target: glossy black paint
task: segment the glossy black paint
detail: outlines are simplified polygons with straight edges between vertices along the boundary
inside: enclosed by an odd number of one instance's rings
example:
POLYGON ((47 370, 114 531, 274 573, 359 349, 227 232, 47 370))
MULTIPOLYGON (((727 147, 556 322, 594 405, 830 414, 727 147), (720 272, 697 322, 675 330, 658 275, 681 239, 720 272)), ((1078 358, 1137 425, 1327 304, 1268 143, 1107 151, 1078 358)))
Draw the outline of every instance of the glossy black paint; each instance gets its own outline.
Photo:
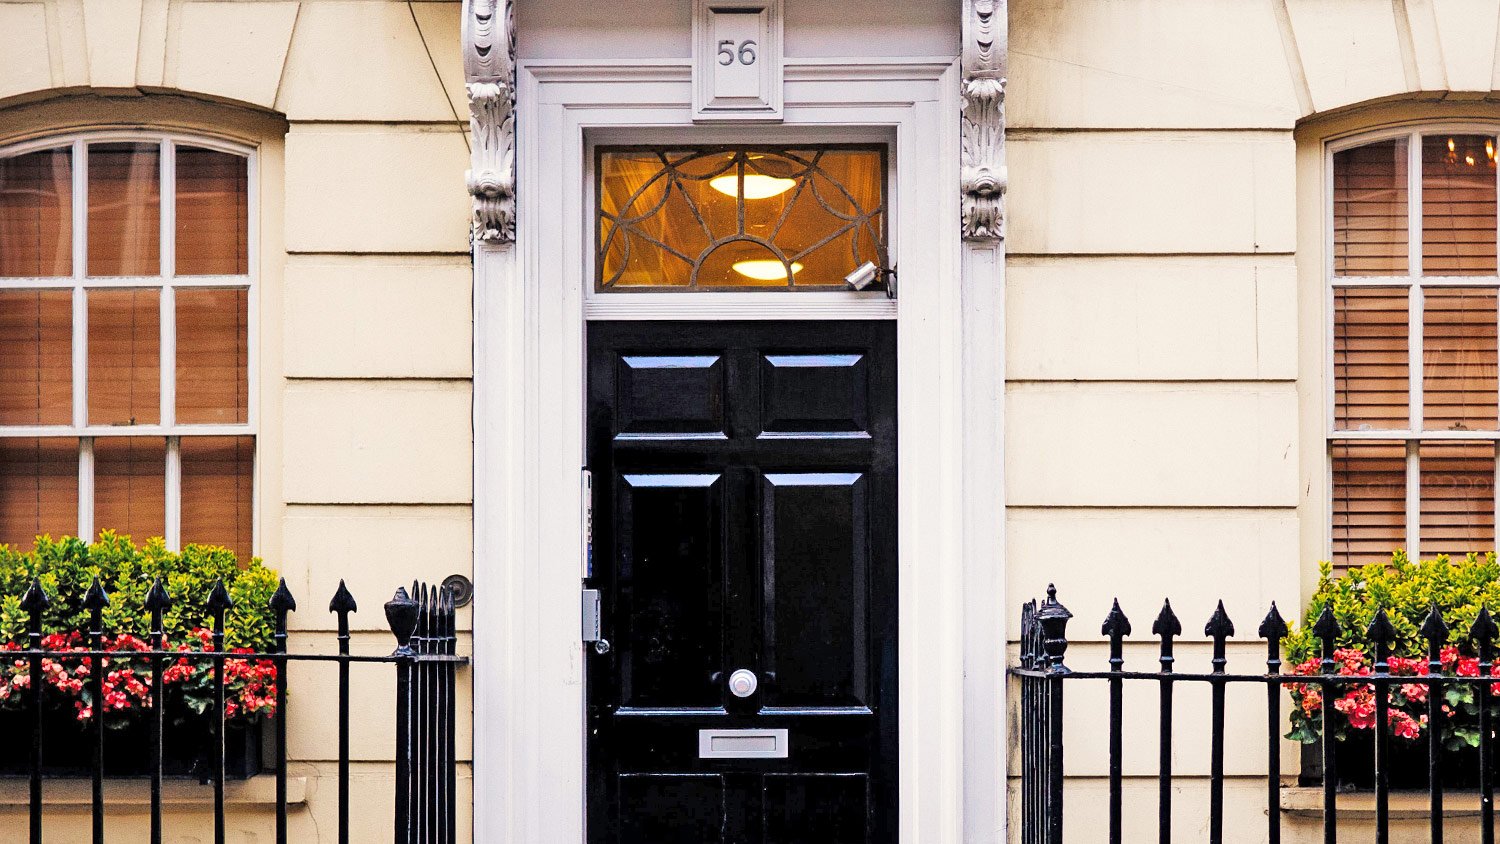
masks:
POLYGON ((600 322, 589 327, 588 457, 594 480, 594 586, 602 591, 607 653, 588 649, 589 832, 590 844, 885 844, 896 839, 896 532, 895 325, 888 322, 730 322, 726 323, 600 322), (787 759, 699 759, 698 730, 706 728, 788 728, 787 759), (727 676, 740 667, 756 672, 761 686, 744 700, 728 692, 727 676))
MULTIPOLYGON (((1173 638, 1182 634, 1182 625, 1168 601, 1151 629, 1160 639, 1160 666, 1154 671, 1125 670, 1123 644, 1132 628, 1116 600, 1100 631, 1110 639, 1109 671, 1075 670, 1065 665, 1066 627, 1072 614, 1057 601, 1055 588, 1049 586, 1046 600, 1022 604, 1019 661, 1008 670, 1019 686, 1020 840, 1026 844, 1063 844, 1064 804, 1063 692, 1066 685, 1098 680, 1109 688, 1109 842, 1122 842, 1122 735, 1127 726, 1121 697, 1124 684, 1157 685, 1161 693, 1158 822, 1160 841, 1172 841, 1173 792, 1181 789, 1172 774, 1173 745, 1172 690, 1175 685, 1208 686, 1210 693, 1209 843, 1224 840, 1224 764, 1226 729, 1225 694, 1230 683, 1264 687, 1266 694, 1266 826, 1264 840, 1275 844, 1281 840, 1281 705, 1285 687, 1292 683, 1320 686, 1326 725, 1331 701, 1350 688, 1349 676, 1338 673, 1334 653, 1342 632, 1329 603, 1311 630, 1322 642, 1319 674, 1284 672, 1281 645, 1289 629, 1274 601, 1256 632, 1267 648, 1266 673, 1228 673, 1227 642, 1236 631, 1221 602, 1203 630, 1214 646, 1209 673, 1176 671, 1173 638)), ((1429 643, 1428 674, 1391 674, 1390 647, 1399 634, 1384 609, 1377 610, 1359 645, 1374 656, 1373 670, 1357 679, 1375 690, 1376 723, 1383 723, 1392 687, 1426 685, 1428 700, 1440 699, 1444 687, 1469 686, 1478 708, 1480 842, 1494 842, 1493 813, 1494 695, 1484 693, 1493 686, 1494 644, 1500 631, 1486 608, 1480 610, 1467 631, 1465 647, 1479 656, 1477 675, 1442 675, 1441 648, 1450 642, 1450 627, 1435 604, 1419 632, 1429 643)), ((1389 730, 1373 730, 1374 755, 1367 768, 1373 773, 1375 841, 1390 841, 1389 777, 1403 765, 1420 768, 1425 758, 1430 808, 1428 841, 1443 842, 1443 769, 1454 762, 1439 751, 1436 731, 1423 730, 1427 754, 1412 753, 1401 761, 1389 745, 1389 730)), ((1323 735, 1323 794, 1322 839, 1331 844, 1338 841, 1338 767, 1344 755, 1323 735)), ((1087 725, 1092 714, 1080 710, 1071 719, 1087 725)), ((1086 790, 1072 796, 1089 799, 1086 790)), ((1188 746, 1199 746, 1196 734, 1188 746)))

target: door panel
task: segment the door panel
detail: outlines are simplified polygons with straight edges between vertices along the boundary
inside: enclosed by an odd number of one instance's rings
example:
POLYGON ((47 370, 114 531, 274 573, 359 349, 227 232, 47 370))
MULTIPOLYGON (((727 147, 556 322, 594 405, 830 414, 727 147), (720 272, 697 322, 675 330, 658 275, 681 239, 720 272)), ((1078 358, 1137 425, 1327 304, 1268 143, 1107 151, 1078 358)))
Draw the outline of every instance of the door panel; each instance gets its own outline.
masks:
POLYGON ((629 658, 621 667, 621 701, 628 706, 713 706, 720 700, 711 678, 721 661, 723 621, 719 599, 724 581, 720 551, 725 545, 722 533, 723 477, 716 473, 678 474, 638 474, 620 475, 618 517, 628 529, 619 532, 620 559, 616 612, 624 614, 622 634, 633 646, 622 653, 629 658))
POLYGON ((828 473, 765 474, 762 511, 766 623, 763 643, 766 670, 774 673, 777 680, 765 697, 768 706, 861 706, 866 704, 868 555, 866 539, 868 530, 866 479, 860 472, 828 473))
POLYGON ((663 842, 738 844, 891 844, 896 835, 896 527, 894 324, 889 322, 599 323, 589 325, 589 460, 594 479, 594 586, 602 593, 607 653, 588 652, 588 725, 589 837, 591 844, 659 844, 663 842), (701 758, 699 730, 755 730, 735 747, 778 747, 782 754, 701 758), (745 697, 731 693, 730 678, 740 669, 751 672, 759 685, 745 697), (766 731, 785 731, 785 741, 765 739, 766 731))

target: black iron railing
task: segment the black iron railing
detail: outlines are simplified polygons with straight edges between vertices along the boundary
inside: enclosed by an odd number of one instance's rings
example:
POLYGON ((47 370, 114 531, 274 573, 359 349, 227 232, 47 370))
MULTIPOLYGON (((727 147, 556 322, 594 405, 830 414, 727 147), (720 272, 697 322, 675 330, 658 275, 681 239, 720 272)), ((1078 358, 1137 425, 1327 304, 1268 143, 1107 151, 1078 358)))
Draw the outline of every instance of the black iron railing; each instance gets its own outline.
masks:
MULTIPOLYGON (((1109 693, 1108 842, 1125 841, 1122 817, 1124 690, 1127 683, 1156 684, 1159 694, 1158 841, 1171 842, 1173 819, 1173 693, 1181 683, 1210 687, 1209 843, 1224 842, 1225 691, 1230 684, 1263 685, 1266 693, 1266 841, 1279 844, 1282 832, 1281 783, 1284 688, 1294 684, 1319 690, 1321 725, 1335 724, 1335 694, 1357 686, 1373 688, 1373 778, 1375 841, 1379 844, 1390 842, 1391 743, 1388 688, 1415 685, 1426 689, 1425 757, 1430 841, 1444 841, 1444 769, 1452 764, 1437 726, 1445 715, 1443 687, 1470 685, 1478 708, 1477 784, 1482 843, 1494 844, 1494 707, 1494 646, 1500 632, 1487 610, 1481 610, 1467 632, 1467 646, 1478 656, 1468 677, 1442 673, 1441 649, 1450 641, 1450 629, 1435 605, 1419 631, 1428 644, 1427 674, 1391 674, 1391 646, 1398 634, 1382 608, 1362 635, 1374 662, 1370 674, 1341 674, 1334 655, 1343 632, 1327 607, 1312 629, 1321 649, 1316 673, 1283 673, 1281 644, 1289 629, 1274 603, 1256 631, 1267 647, 1266 673, 1227 673, 1226 644, 1235 629, 1221 602, 1203 630, 1213 645, 1208 673, 1177 672, 1172 642, 1183 628, 1169 602, 1164 604, 1150 631, 1161 641, 1157 668, 1151 671, 1126 671, 1122 645, 1133 629, 1117 600, 1103 621, 1100 633, 1109 639, 1109 670, 1076 672, 1065 664, 1067 624, 1072 617, 1049 585, 1046 600, 1023 605, 1019 665, 1009 670, 1019 683, 1021 782, 1021 841, 1025 844, 1062 844, 1064 816, 1064 696, 1067 685, 1080 681, 1105 682, 1109 693)), ((1326 844, 1338 841, 1339 741, 1331 740, 1325 728, 1318 746, 1322 791, 1322 838, 1326 844)))
MULTIPOLYGON (((7 657, 30 664, 24 706, 31 725, 29 764, 29 842, 41 844, 44 829, 46 785, 43 750, 48 741, 42 678, 44 662, 129 659, 149 666, 150 842, 160 844, 164 834, 163 800, 165 714, 163 678, 166 668, 182 660, 214 666, 210 759, 206 777, 213 785, 214 842, 226 841, 226 664, 268 661, 276 667, 274 732, 275 815, 273 819, 276 844, 287 844, 288 808, 286 749, 287 665, 293 662, 334 662, 338 668, 338 842, 350 842, 350 666, 355 663, 391 665, 396 673, 396 781, 393 843, 398 844, 452 844, 456 839, 455 669, 469 660, 456 654, 457 641, 453 600, 447 590, 415 582, 410 592, 402 587, 383 609, 398 646, 389 656, 351 655, 349 617, 358 607, 342 581, 328 608, 338 617, 338 653, 293 653, 287 649, 287 619, 297 606, 283 579, 269 602, 275 621, 271 652, 224 652, 225 617, 234 604, 222 583, 216 584, 202 605, 202 617, 212 621, 212 651, 168 650, 163 617, 175 601, 158 578, 146 597, 144 608, 150 614, 149 649, 123 653, 105 649, 105 637, 133 631, 105 631, 102 615, 112 599, 96 579, 81 603, 90 615, 87 649, 73 648, 63 653, 43 648, 42 616, 53 599, 36 580, 21 599, 20 610, 29 614, 27 647, 6 652, 7 657)), ((95 712, 91 718, 91 841, 96 844, 108 841, 105 820, 106 725, 102 710, 104 670, 88 672, 95 712)))

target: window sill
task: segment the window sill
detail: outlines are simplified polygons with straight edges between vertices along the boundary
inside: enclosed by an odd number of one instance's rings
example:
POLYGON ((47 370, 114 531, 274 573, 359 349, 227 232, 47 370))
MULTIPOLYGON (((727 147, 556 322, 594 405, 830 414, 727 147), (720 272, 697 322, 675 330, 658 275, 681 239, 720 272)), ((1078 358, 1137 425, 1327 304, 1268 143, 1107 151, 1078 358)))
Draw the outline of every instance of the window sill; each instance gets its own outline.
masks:
MULTIPOLYGON (((1323 814, 1323 790, 1319 787, 1282 787, 1280 803, 1283 814, 1290 817, 1320 820, 1323 814)), ((1392 791, 1389 796, 1389 817, 1393 820, 1427 819, 1428 815, 1429 797, 1427 791, 1392 791)), ((1336 811, 1339 818, 1373 820, 1375 816, 1375 794, 1371 791, 1339 792, 1336 811)), ((1445 791, 1443 814, 1446 818, 1478 817, 1480 813, 1480 797, 1478 791, 1445 791)))
MULTIPOLYGON (((43 779, 43 803, 49 808, 89 810, 91 803, 91 781, 86 778, 67 777, 43 779)), ((231 807, 238 806, 253 807, 274 805, 276 801, 275 776, 263 774, 246 780, 228 781, 225 785, 225 805, 231 807)), ((111 811, 137 809, 144 811, 150 806, 150 780, 148 779, 106 779, 104 788, 105 802, 111 811)), ((199 784, 196 780, 171 779, 162 781, 162 805, 168 809, 188 806, 199 807, 212 803, 212 786, 199 784)), ((29 806, 29 779, 22 777, 0 777, 0 809, 29 806)), ((287 781, 288 805, 303 805, 306 801, 308 788, 306 776, 288 776, 287 781)))

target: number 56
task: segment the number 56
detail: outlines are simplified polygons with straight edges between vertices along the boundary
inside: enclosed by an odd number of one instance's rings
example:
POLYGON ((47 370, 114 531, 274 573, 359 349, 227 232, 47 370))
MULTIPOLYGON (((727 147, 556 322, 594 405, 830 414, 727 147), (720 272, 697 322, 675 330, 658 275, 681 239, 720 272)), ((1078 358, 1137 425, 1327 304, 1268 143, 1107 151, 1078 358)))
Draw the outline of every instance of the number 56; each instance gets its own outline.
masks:
POLYGON ((736 60, 743 65, 753 65, 756 60, 756 43, 753 39, 740 42, 737 47, 733 40, 726 39, 718 42, 719 65, 726 66, 733 64, 736 60))

